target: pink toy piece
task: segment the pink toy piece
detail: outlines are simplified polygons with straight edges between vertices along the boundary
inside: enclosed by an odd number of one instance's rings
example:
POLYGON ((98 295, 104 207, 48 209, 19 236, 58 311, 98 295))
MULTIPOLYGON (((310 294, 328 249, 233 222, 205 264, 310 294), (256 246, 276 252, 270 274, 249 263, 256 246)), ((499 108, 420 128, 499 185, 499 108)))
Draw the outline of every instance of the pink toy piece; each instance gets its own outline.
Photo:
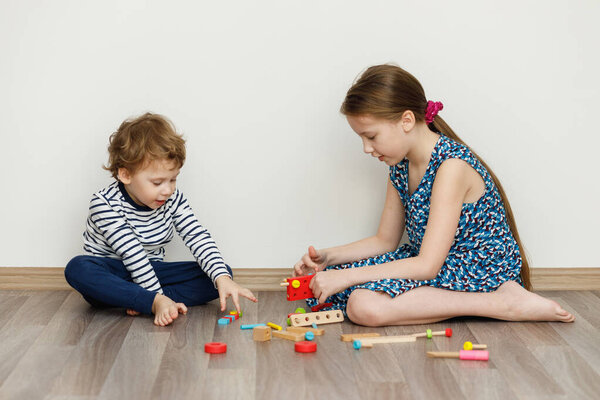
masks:
POLYGON ((485 361, 489 360, 489 352, 485 350, 460 350, 459 353, 459 358, 462 360, 480 360, 485 361))

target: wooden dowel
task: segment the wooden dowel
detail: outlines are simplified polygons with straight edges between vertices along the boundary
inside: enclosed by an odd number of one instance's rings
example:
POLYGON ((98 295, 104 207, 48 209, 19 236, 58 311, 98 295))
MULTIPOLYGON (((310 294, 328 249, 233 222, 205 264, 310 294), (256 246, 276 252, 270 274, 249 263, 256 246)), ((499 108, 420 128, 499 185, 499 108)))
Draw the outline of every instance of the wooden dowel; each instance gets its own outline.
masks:
POLYGON ((289 283, 288 282, 284 282, 279 284, 281 285, 279 286, 285 287, 289 286, 289 283))

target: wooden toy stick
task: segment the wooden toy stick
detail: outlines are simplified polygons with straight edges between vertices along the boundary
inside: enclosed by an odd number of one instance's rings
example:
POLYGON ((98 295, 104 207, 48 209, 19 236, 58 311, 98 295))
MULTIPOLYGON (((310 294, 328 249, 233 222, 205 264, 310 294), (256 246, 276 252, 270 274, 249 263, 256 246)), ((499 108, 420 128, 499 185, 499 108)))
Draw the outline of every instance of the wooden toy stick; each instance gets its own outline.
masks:
POLYGON ((489 358, 489 352, 486 350, 461 350, 458 352, 427 352, 427 356, 435 358, 458 358, 462 360, 482 360, 487 361, 489 358))
POLYGON ((305 337, 303 333, 300 333, 288 331, 281 331, 273 330, 271 334, 274 337, 290 340, 297 342, 299 341, 303 341, 305 337))
POLYGON ((285 287, 289 286, 289 283, 287 282, 283 282, 279 284, 281 285, 279 286, 285 287))
POLYGON ((341 341, 347 342, 351 342, 356 339, 358 339, 370 337, 379 337, 380 335, 379 333, 371 332, 369 333, 363 333, 343 334, 341 336, 341 341))
POLYGON ((371 347, 375 344, 398 343, 416 342, 417 337, 410 335, 404 335, 402 336, 392 336, 372 337, 362 338, 356 340, 360 340, 362 347, 371 347))
POLYGON ((339 322, 343 322, 344 318, 342 311, 338 310, 334 310, 330 311, 325 311, 291 315, 290 318, 292 326, 308 326, 313 324, 311 323, 323 324, 339 322))
POLYGON ((323 335, 324 333, 324 329, 320 328, 318 328, 298 327, 291 326, 287 328, 287 331, 291 332, 295 332, 304 334, 307 332, 311 332, 316 336, 323 335))

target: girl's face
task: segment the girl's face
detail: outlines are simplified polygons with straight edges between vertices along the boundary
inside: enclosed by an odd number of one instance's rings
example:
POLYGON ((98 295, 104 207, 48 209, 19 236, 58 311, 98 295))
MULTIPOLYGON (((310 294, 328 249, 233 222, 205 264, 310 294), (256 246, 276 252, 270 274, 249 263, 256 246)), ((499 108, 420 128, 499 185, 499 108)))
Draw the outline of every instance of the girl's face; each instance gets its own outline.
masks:
POLYGON ((362 115, 358 116, 347 116, 348 123, 351 127, 359 136, 363 143, 363 148, 364 152, 384 162, 390 166, 396 165, 405 158, 408 152, 410 142, 406 131, 403 129, 402 120, 396 121, 391 121, 383 119, 375 118, 369 115, 362 115))
POLYGON ((129 195, 137 204, 156 209, 162 206, 175 190, 176 184, 176 179, 180 170, 175 161, 163 159, 164 160, 154 160, 132 174, 126 168, 120 168, 118 172, 119 179, 124 185, 129 195))

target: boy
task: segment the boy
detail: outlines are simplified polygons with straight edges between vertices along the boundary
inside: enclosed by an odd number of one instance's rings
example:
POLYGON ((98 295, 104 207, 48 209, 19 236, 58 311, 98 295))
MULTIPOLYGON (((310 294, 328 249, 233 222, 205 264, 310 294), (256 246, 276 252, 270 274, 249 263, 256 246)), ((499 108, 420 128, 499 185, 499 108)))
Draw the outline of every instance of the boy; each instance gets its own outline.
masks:
POLYGON ((236 309, 240 311, 239 294, 257 303, 251 291, 240 286, 232 280, 232 271, 224 262, 219 251, 207 230, 199 224, 185 197, 176 187, 176 179, 185 160, 185 142, 167 119, 159 115, 147 113, 133 120, 126 120, 110 138, 108 166, 103 167, 111 172, 116 181, 92 196, 84 239, 85 256, 77 256, 69 262, 65 270, 65 276, 69 284, 83 295, 84 299, 94 306, 114 306, 127 308, 128 315, 155 314, 154 324, 165 327, 187 310, 186 304, 191 306, 205 303, 218 297, 221 305, 221 312, 225 310, 227 296, 231 296, 236 309), (198 262, 163 262, 164 247, 174 236, 175 229, 198 262))

